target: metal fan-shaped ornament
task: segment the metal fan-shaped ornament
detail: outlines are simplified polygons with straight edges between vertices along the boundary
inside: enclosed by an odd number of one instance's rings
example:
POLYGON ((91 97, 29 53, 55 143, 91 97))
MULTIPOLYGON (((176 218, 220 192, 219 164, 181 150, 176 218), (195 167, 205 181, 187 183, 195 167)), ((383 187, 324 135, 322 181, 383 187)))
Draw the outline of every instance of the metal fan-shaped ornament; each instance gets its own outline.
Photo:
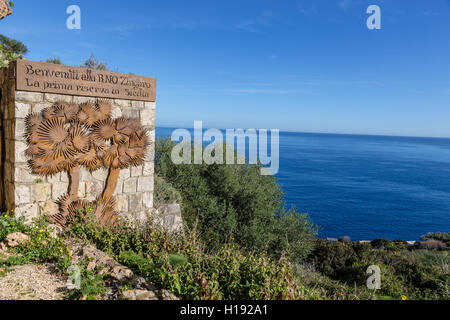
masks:
POLYGON ((101 121, 112 118, 111 117, 112 107, 108 100, 98 100, 96 103, 95 108, 96 106, 98 120, 96 121, 101 121))
POLYGON ((25 135, 28 147, 25 153, 30 159, 28 163, 33 173, 45 176, 50 176, 63 171, 69 173, 69 185, 68 192, 57 200, 59 212, 49 218, 64 227, 68 227, 78 213, 85 213, 95 207, 94 215, 103 226, 110 226, 116 223, 119 218, 116 201, 113 197, 121 169, 142 164, 149 144, 148 131, 142 127, 137 119, 122 117, 115 120, 111 120, 111 103, 107 100, 98 100, 94 102, 87 102, 79 105, 65 102, 58 102, 38 113, 32 113, 28 115, 25 121, 26 128, 25 135), (96 202, 92 203, 78 198, 79 172, 80 165, 93 172, 103 166, 109 170, 105 188, 96 202))
POLYGON ((79 111, 79 106, 75 104, 71 103, 64 102, 60 102, 56 104, 51 108, 52 115, 53 117, 57 117, 62 119, 66 122, 64 123, 69 123, 73 121, 76 121, 76 117, 79 111))
POLYGON ((113 139, 116 134, 118 133, 115 127, 115 124, 113 120, 109 119, 104 119, 106 120, 101 120, 95 123, 92 127, 92 136, 93 140, 99 143, 107 141, 113 139))
POLYGON ((81 123, 88 127, 92 127, 95 123, 101 119, 101 116, 99 116, 97 109, 95 104, 91 102, 87 102, 80 105, 80 108, 77 114, 77 120, 81 123))
POLYGON ((76 152, 85 153, 89 151, 91 144, 90 139, 90 135, 87 129, 84 128, 80 123, 76 122, 71 126, 71 127, 69 131, 71 140, 73 147, 76 151, 76 152))

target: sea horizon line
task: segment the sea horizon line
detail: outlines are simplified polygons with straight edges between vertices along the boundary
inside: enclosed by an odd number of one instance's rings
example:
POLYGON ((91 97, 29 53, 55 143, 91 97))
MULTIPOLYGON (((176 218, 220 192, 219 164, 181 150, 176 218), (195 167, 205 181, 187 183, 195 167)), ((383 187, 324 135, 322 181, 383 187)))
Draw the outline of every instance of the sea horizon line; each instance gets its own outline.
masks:
MULTIPOLYGON (((427 139, 431 139, 450 140, 450 135, 449 137, 437 136, 429 136, 407 135, 383 134, 354 133, 344 133, 322 132, 299 131, 279 129, 280 135, 281 133, 296 134, 326 135, 345 136, 357 136, 376 137, 399 138, 406 138, 427 139)), ((178 129, 178 128, 190 130, 194 130, 194 127, 182 126, 176 126, 158 125, 154 128, 178 129)), ((224 131, 232 128, 214 128, 219 130, 224 131)), ((235 129, 241 129, 245 130, 250 129, 245 127, 236 127, 235 129)), ((215 127, 203 127, 203 130, 207 130, 215 127)), ((261 129, 255 127, 256 130, 261 129)))

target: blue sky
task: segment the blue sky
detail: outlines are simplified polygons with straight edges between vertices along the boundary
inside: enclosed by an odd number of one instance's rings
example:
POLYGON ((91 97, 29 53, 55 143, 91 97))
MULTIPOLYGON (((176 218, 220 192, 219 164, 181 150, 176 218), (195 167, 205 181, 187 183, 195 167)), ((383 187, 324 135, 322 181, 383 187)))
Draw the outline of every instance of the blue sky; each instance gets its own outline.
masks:
POLYGON ((275 128, 294 131, 429 136, 450 137, 450 0, 409 1, 403 0, 330 0, 266 1, 262 0, 220 1, 135 1, 17 0, 14 14, 0 22, 0 33, 22 41, 30 48, 27 59, 40 61, 53 56, 60 57, 67 65, 80 65, 92 52, 116 71, 157 77, 157 124, 161 126, 176 126, 193 127, 193 120, 202 120, 205 127, 234 128, 275 128), (366 8, 372 4, 380 5, 382 14, 382 30, 368 30, 366 26, 366 8), (66 29, 66 8, 72 4, 80 5, 82 13, 82 30, 66 29))

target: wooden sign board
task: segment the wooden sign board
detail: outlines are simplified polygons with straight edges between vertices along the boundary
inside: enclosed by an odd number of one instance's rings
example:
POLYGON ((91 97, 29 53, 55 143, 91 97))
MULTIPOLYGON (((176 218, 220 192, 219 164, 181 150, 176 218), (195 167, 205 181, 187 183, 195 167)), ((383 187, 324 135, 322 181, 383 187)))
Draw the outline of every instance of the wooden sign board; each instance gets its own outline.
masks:
POLYGON ((83 68, 37 62, 22 60, 16 60, 16 91, 28 91, 83 96, 144 101, 154 102, 156 99, 156 78, 144 77, 127 74, 83 68))

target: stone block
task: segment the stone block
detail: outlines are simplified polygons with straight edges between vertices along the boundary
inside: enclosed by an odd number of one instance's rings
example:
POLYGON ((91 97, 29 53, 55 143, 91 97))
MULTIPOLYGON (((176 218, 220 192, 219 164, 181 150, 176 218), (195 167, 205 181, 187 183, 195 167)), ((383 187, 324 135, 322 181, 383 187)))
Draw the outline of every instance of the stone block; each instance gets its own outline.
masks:
POLYGON ((55 94, 45 93, 44 96, 44 100, 48 102, 54 103, 60 101, 68 102, 72 102, 72 97, 71 95, 67 95, 55 94))
POLYGON ((94 102, 95 100, 95 99, 91 97, 75 96, 73 98, 73 102, 79 104, 91 101, 94 102))
POLYGON ((15 217, 18 218, 24 218, 25 220, 25 224, 28 225, 33 221, 31 220, 38 218, 39 216, 39 208, 37 204, 33 203, 32 204, 28 204, 20 206, 16 206, 15 213, 15 217))
POLYGON ((130 290, 123 292, 123 297, 124 299, 133 300, 158 300, 158 298, 154 292, 153 291, 134 289, 136 290, 130 290))
POLYGON ((15 187, 15 204, 17 205, 26 204, 31 202, 31 194, 30 187, 26 185, 20 185, 16 184, 15 187))
POLYGON ((15 100, 28 103, 35 103, 42 102, 43 100, 43 93, 30 92, 20 91, 16 91, 15 94, 15 100))
POLYGON ((128 207, 128 211, 133 212, 135 212, 142 211, 143 207, 142 206, 142 194, 138 193, 133 193, 135 194, 131 194, 128 196, 129 202, 128 207))
POLYGON ((47 177, 47 182, 51 183, 54 184, 52 183, 57 183, 61 182, 61 173, 57 173, 55 174, 47 177))
POLYGON ((81 168, 80 171, 80 181, 85 182, 91 181, 93 178, 91 173, 85 168, 81 168))
POLYGON ((119 178, 124 180, 130 177, 131 175, 130 168, 125 168, 127 169, 121 169, 119 174, 119 178))
POLYGON ((125 195, 119 195, 115 197, 117 201, 117 208, 119 212, 127 212, 128 210, 128 197, 125 195))
POLYGON ((52 184, 52 198, 53 200, 57 200, 59 198, 63 195, 67 193, 68 193, 68 183, 62 182, 55 182, 53 183, 52 184))
POLYGON ((131 106, 131 102, 128 100, 115 99, 114 101, 114 105, 115 104, 121 107, 122 108, 126 108, 131 106))
POLYGON ((155 152, 154 149, 154 144, 151 144, 147 151, 145 155, 145 161, 152 162, 154 161, 155 152))
POLYGON ((39 113, 43 110, 52 106, 52 103, 45 102, 43 103, 37 103, 32 106, 32 111, 38 113, 39 113))
POLYGON ((131 177, 138 177, 142 176, 143 169, 143 165, 138 165, 140 166, 134 166, 130 168, 131 173, 131 177))
POLYGON ((43 204, 40 214, 49 216, 57 214, 59 211, 59 207, 53 200, 49 200, 43 204))
POLYGON ((154 129, 150 129, 148 133, 148 136, 153 146, 153 142, 154 143, 156 139, 155 135, 156 133, 154 127, 152 128, 154 129))
POLYGON ((154 178, 151 176, 147 176, 149 177, 142 177, 138 178, 138 184, 137 191, 140 192, 152 192, 154 189, 154 178))
POLYGON ((122 110, 122 114, 124 117, 135 118, 139 119, 139 111, 138 109, 128 108, 123 108, 122 110))
POLYGON ((144 192, 143 194, 142 192, 143 204, 143 205, 145 209, 149 209, 153 208, 154 200, 153 193, 151 192, 144 192))
POLYGON ((84 199, 86 196, 86 182, 80 182, 79 185, 78 193, 78 197, 84 199))
POLYGON ((155 110, 156 108, 156 102, 144 102, 144 108, 146 109, 150 109, 155 110))
POLYGON ((60 180, 62 182, 69 182, 69 176, 67 172, 61 172, 60 175, 61 175, 60 180))
POLYGON ((19 140, 19 141, 23 140, 24 142, 25 138, 24 136, 25 134, 25 121, 26 120, 17 118, 15 121, 15 140, 19 140))
POLYGON ((156 102, 144 102, 144 108, 147 109, 155 110, 156 108, 156 102))
POLYGON ((155 111, 151 109, 142 109, 144 110, 140 110, 140 120, 142 125, 145 126, 154 126, 155 124, 155 111))
POLYGON ((131 101, 131 107, 137 109, 143 109, 144 107, 144 102, 142 101, 131 101))
POLYGON ((129 178, 125 180, 124 179, 123 188, 123 192, 126 193, 135 193, 137 189, 137 178, 129 178))
POLYGON ((118 180, 115 192, 114 191, 114 195, 122 194, 123 190, 123 180, 119 179, 118 180))
POLYGON ((143 168, 143 175, 146 176, 150 176, 154 175, 154 163, 152 162, 147 162, 149 161, 145 162, 144 161, 143 168))
POLYGON ((108 176, 108 170, 104 168, 101 168, 93 172, 92 173, 92 177, 97 180, 103 181, 107 181, 106 180, 108 176))
POLYGON ((166 228, 170 231, 174 231, 182 229, 182 217, 181 208, 179 204, 165 204, 158 207, 156 211, 156 220, 158 221, 166 228))
POLYGON ((21 141, 16 141, 15 144, 15 153, 14 151, 15 157, 15 162, 26 163, 28 160, 27 156, 25 154, 26 148, 27 150, 27 145, 25 142, 21 141))
POLYGON ((31 104, 27 103, 25 103, 15 102, 15 118, 25 118, 31 111, 31 104))
POLYGON ((86 200, 90 201, 94 201, 102 194, 103 188, 103 183, 99 181, 93 180, 94 181, 86 182, 86 200))
POLYGON ((27 165, 28 164, 22 163, 24 164, 16 164, 15 168, 14 181, 17 183, 35 183, 37 179, 41 179, 39 177, 32 174, 27 165))
POLYGON ((47 183, 38 183, 31 186, 31 193, 32 201, 42 202, 46 202, 46 201, 51 199, 52 196, 51 189, 52 191, 51 184, 47 183))
POLYGON ((116 119, 122 117, 122 111, 120 107, 119 106, 115 106, 112 108, 111 115, 112 119, 116 119))

